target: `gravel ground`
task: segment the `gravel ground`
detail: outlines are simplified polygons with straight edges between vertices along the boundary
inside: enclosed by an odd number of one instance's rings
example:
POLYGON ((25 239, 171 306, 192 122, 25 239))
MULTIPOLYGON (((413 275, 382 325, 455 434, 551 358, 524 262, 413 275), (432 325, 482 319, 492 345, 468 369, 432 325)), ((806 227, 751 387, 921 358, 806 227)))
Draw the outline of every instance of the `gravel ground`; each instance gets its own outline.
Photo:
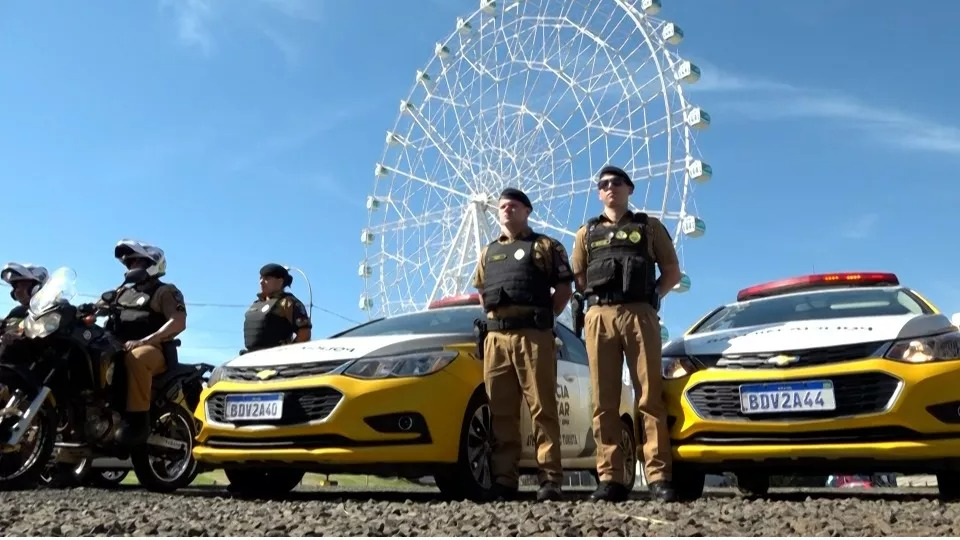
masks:
POLYGON ((711 491, 705 498, 689 504, 651 502, 642 491, 635 492, 632 500, 621 504, 593 503, 583 500, 588 491, 570 492, 571 501, 559 503, 536 503, 528 492, 526 501, 482 504, 442 501, 429 489, 372 493, 329 488, 294 493, 283 501, 248 501, 234 498, 220 488, 188 489, 173 495, 155 495, 133 487, 107 491, 93 488, 66 490, 41 490, 0 494, 0 534, 11 536, 76 536, 95 535, 230 536, 377 535, 406 536, 429 535, 525 536, 546 535, 621 536, 625 535, 688 536, 864 535, 923 536, 960 535, 960 503, 939 503, 932 489, 898 490, 775 492, 764 500, 744 500, 724 491, 711 491))

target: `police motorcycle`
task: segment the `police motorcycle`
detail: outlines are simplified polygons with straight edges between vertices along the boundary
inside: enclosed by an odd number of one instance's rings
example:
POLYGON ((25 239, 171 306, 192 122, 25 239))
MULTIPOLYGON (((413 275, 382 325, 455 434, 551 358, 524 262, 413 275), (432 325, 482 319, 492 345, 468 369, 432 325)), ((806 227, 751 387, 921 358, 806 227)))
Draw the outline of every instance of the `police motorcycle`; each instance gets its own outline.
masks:
MULTIPOLYGON (((68 267, 57 269, 31 300, 28 314, 23 323, 23 338, 17 344, 17 353, 0 357, 0 491, 31 488, 42 482, 41 476, 75 477, 79 485, 83 471, 90 472, 94 468, 84 465, 106 457, 129 461, 140 484, 151 491, 170 492, 189 485, 201 470, 191 454, 199 423, 193 415, 204 383, 204 374, 214 367, 208 364, 188 365, 174 364, 154 379, 150 416, 152 429, 146 443, 130 448, 117 444, 114 434, 125 406, 126 382, 123 358, 125 345, 96 321, 99 306, 89 304, 74 307, 69 301, 75 296, 75 273, 68 267)), ((124 287, 137 282, 136 270, 128 273, 124 287)), ((117 291, 107 291, 102 298, 108 305, 117 291)))

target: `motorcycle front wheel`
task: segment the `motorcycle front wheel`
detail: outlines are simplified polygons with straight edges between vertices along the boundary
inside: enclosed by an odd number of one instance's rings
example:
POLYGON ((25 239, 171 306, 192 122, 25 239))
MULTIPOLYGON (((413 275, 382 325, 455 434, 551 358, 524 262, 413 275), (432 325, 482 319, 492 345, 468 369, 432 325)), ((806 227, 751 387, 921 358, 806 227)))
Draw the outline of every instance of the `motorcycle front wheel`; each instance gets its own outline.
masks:
MULTIPOLYGON (((51 401, 47 400, 43 404, 18 443, 12 446, 0 443, 0 492, 36 488, 53 455, 57 434, 58 417, 51 401)), ((0 441, 7 441, 11 433, 18 425, 33 399, 37 396, 38 389, 28 387, 19 378, 7 373, 0 373, 0 410, 4 411, 0 417, 0 441)))
POLYGON ((195 438, 197 434, 196 425, 191 414, 180 406, 170 404, 152 412, 151 422, 152 426, 151 434, 147 443, 136 448, 131 454, 131 460, 135 474, 139 483, 148 490, 157 492, 168 493, 187 486, 195 479, 198 473, 198 463, 193 457, 192 452, 195 438))

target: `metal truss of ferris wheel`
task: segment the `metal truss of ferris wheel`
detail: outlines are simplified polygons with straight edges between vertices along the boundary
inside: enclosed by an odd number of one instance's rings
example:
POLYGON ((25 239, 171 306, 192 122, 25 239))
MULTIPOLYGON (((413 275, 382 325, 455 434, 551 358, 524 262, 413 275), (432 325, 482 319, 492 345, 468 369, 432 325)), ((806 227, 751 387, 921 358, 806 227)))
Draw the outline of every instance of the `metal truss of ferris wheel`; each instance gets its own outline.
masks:
MULTIPOLYGON (((502 5, 492 0, 480 0, 480 9, 467 18, 458 18, 455 31, 437 46, 426 68, 417 71, 413 89, 403 101, 393 129, 387 132, 384 154, 375 167, 375 192, 368 197, 369 225, 360 233, 366 252, 357 272, 366 282, 359 306, 373 317, 423 309, 436 298, 469 292, 480 249, 499 233, 496 197, 506 185, 523 189, 534 203, 533 228, 559 238, 570 249, 576 229, 601 209, 596 193, 595 174, 604 164, 613 163, 629 171, 635 183, 634 207, 664 221, 683 260, 684 237, 700 237, 706 230, 692 197, 694 185, 709 181, 713 169, 700 158, 692 132, 710 125, 710 115, 686 101, 682 86, 699 80, 700 69, 671 50, 685 37, 678 25, 654 17, 662 8, 660 0, 511 0, 502 5)), ((677 291, 691 288, 686 273, 677 291)))

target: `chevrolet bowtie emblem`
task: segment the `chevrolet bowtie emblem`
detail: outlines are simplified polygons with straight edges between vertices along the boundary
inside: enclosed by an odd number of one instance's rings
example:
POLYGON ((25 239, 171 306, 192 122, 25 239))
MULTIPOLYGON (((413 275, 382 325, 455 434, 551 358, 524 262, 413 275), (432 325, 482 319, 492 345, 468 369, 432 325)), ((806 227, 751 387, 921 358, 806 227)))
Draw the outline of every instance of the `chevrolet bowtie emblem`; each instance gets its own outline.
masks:
POLYGON ((277 370, 268 369, 267 370, 263 370, 256 373, 256 377, 261 380, 266 380, 271 378, 277 375, 277 370))
POLYGON ((774 365, 778 367, 783 367, 795 363, 799 360, 799 356, 784 355, 780 354, 772 357, 767 360, 768 363, 774 365))

